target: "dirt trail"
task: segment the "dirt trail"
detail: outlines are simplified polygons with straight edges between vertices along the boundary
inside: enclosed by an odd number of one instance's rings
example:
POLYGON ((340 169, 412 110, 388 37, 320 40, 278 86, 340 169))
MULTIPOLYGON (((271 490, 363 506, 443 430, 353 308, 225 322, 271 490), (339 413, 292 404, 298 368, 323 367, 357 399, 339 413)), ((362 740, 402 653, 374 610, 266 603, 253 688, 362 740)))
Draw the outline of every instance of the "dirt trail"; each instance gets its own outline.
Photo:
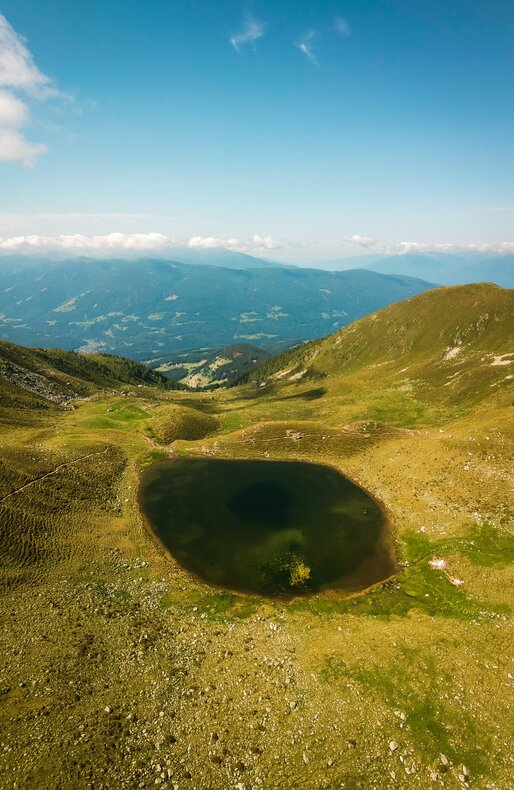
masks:
POLYGON ((69 461, 61 463, 51 471, 37 477, 18 488, 12 491, 0 498, 0 505, 4 503, 9 498, 21 492, 40 481, 54 475, 62 469, 77 463, 88 458, 101 455, 106 454, 109 449, 113 449, 111 445, 107 445, 103 450, 89 453, 69 461))

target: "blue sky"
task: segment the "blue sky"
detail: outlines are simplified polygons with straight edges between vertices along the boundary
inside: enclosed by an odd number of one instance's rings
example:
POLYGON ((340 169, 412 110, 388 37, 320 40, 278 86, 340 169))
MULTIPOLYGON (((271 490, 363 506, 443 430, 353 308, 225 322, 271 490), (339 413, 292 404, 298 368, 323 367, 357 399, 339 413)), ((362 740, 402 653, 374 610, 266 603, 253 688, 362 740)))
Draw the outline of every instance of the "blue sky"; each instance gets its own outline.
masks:
POLYGON ((326 257, 395 248, 403 242, 460 248, 474 243, 492 248, 514 242, 514 58, 514 6, 510 0, 427 0, 251 2, 174 0, 0 0, 4 23, 0 30, 0 236, 4 242, 29 234, 54 238, 76 234, 109 246, 137 234, 142 247, 148 233, 157 247, 171 239, 194 246, 228 246, 277 257, 326 257))

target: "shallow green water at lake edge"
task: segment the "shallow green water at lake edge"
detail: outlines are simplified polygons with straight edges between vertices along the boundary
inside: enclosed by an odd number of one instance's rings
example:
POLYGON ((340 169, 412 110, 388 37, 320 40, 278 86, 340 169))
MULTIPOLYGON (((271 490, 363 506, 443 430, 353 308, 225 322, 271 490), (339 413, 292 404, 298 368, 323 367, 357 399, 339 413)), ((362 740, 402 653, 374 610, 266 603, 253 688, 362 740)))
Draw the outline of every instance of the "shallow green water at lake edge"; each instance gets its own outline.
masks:
POLYGON ((390 528, 383 510, 365 491, 331 467, 299 462, 180 458, 151 466, 143 472, 140 493, 141 507, 153 531, 182 566, 213 585, 267 596, 288 597, 328 590, 352 593, 366 588, 391 576, 397 568, 390 528))

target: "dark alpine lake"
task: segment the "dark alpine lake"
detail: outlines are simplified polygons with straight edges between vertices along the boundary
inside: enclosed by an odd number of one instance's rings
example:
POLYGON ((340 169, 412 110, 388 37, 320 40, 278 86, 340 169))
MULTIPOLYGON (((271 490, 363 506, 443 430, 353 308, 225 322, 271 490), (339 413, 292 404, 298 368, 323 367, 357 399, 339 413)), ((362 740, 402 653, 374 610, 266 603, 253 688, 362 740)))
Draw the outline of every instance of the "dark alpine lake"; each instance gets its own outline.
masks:
POLYGON ((267 596, 288 597, 328 590, 350 593, 364 589, 391 576, 397 568, 390 528, 384 511, 365 491, 331 467, 302 462, 221 460, 197 458, 181 458, 151 466, 143 474, 140 496, 141 506, 153 531, 182 566, 213 585, 267 596))

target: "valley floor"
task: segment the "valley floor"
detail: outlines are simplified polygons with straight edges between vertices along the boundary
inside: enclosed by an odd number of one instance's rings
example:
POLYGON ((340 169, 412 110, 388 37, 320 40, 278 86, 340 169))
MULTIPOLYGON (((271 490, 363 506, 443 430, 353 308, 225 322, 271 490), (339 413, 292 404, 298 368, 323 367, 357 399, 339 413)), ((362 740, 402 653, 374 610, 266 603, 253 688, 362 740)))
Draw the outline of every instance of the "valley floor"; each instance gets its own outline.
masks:
POLYGON ((513 563, 514 410, 505 395, 472 412, 446 410, 405 398, 400 406, 384 395, 380 414, 375 401, 366 398, 364 380, 361 397, 346 399, 337 389, 313 394, 313 383, 292 382, 286 390, 246 388, 209 395, 157 394, 147 387, 127 398, 103 395, 79 402, 73 410, 38 415, 34 426, 3 429, 0 440, 2 470, 1 513, 0 787, 9 788, 165 788, 205 790, 470 787, 507 790, 514 774, 511 738, 514 722, 513 563), (385 504, 393 521, 401 568, 397 578, 349 601, 325 594, 281 603, 210 588, 180 568, 152 537, 139 512, 137 498, 140 467, 174 453, 224 457, 297 458, 331 464, 357 481, 385 504))

